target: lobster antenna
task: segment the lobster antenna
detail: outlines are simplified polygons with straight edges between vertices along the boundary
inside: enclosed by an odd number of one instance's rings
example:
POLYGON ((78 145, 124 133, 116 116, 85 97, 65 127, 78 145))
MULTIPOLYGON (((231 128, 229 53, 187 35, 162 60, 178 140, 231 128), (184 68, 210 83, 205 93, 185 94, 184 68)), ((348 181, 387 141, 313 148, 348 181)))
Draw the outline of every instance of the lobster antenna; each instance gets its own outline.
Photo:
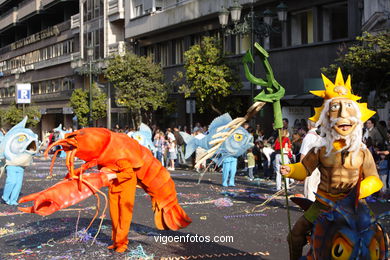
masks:
POLYGON ((100 232, 103 222, 106 210, 108 206, 108 200, 106 195, 89 182, 83 179, 82 182, 84 183, 96 192, 101 194, 105 199, 105 205, 103 211, 101 215, 101 219, 97 233, 95 235, 91 245, 93 245, 96 240, 97 237, 100 232))

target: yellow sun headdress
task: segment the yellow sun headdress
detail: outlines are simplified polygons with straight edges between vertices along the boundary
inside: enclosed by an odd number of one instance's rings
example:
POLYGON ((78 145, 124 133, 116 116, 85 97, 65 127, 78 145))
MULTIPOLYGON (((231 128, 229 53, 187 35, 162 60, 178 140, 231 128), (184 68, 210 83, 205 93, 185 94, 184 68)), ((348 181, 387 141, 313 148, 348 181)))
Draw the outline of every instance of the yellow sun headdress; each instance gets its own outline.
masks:
MULTIPOLYGON (((324 98, 324 101, 329 99, 336 98, 347 98, 355 101, 360 109, 362 122, 364 122, 373 116, 376 112, 371 110, 367 108, 367 103, 360 103, 356 102, 356 101, 362 98, 353 94, 352 95, 351 80, 350 74, 348 77, 346 82, 344 83, 343 75, 340 68, 338 68, 335 83, 329 80, 325 75, 321 74, 324 82, 325 90, 315 91, 309 91, 314 95, 324 98)), ((324 107, 324 104, 320 107, 315 108, 315 115, 309 119, 315 122, 319 120, 322 111, 324 107)))

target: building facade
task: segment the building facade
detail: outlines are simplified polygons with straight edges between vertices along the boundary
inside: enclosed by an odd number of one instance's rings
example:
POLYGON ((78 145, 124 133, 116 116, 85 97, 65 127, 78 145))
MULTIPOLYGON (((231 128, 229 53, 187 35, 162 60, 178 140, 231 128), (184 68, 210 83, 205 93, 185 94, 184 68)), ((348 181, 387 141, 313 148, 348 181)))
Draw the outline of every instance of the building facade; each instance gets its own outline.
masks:
MULTIPOLYGON (((319 69, 334 62, 339 46, 350 45, 363 29, 375 32, 389 28, 389 0, 287 0, 287 20, 281 21, 275 16, 280 1, 270 0, 255 1, 247 0, 58 0, 0 0, 0 107, 4 108, 15 102, 15 87, 17 83, 32 83, 32 104, 39 106, 43 116, 39 127, 42 132, 52 129, 61 123, 66 127, 74 127, 74 114, 69 105, 69 99, 74 88, 89 89, 90 75, 102 90, 114 94, 100 72, 105 60, 113 54, 122 53, 128 49, 140 55, 148 55, 163 67, 167 82, 171 82, 177 71, 183 71, 184 52, 199 42, 203 36, 213 36, 223 39, 225 53, 233 60, 240 61, 244 53, 251 48, 253 42, 260 42, 270 54, 270 61, 277 80, 286 88, 286 95, 283 100, 284 112, 290 119, 307 118, 318 101, 308 94, 309 90, 323 88, 319 69), (253 9, 256 25, 264 25, 264 10, 272 11, 272 29, 266 34, 258 33, 226 34, 226 29, 234 29, 235 24, 230 20, 224 31, 219 21, 221 6, 229 8, 237 2, 242 6, 240 25, 253 9), (87 71, 91 63, 94 70, 87 71)), ((176 112, 168 114, 157 114, 158 119, 165 118, 163 127, 174 125, 189 125, 190 115, 186 113, 186 101, 175 87, 169 98, 176 104, 176 112)), ((129 123, 126 110, 109 101, 108 106, 109 114, 108 119, 97 122, 98 127, 119 124, 122 128, 129 123)), ((250 107, 251 97, 260 91, 259 87, 251 85, 245 77, 241 66, 238 71, 244 87, 239 94, 243 97, 244 107, 250 107)), ((267 117, 270 107, 259 113, 257 120, 265 125, 271 125, 271 119, 267 117)), ((194 120, 209 124, 210 114, 202 115, 194 113, 194 120)), ((254 68, 254 75, 265 75, 258 59, 254 68)))
MULTIPOLYGON (((39 128, 41 134, 54 128, 61 124, 66 128, 77 127, 77 121, 69 104, 69 100, 73 90, 77 88, 89 89, 89 73, 81 73, 91 60, 93 67, 104 66, 103 60, 113 53, 123 53, 125 48, 124 43, 124 5, 122 0, 29 0, 17 1, 0 0, 0 105, 2 109, 15 102, 15 88, 18 83, 31 83, 31 105, 39 106, 42 116, 39 128), (87 48, 93 49, 92 57, 87 57, 87 48)), ((104 91, 108 91, 108 85, 100 74, 97 72, 92 74, 93 79, 104 91)), ((112 115, 123 114, 123 109, 115 107, 113 102, 112 115)), ((100 126, 107 126, 111 121, 111 116, 109 121, 96 122, 100 126)), ((119 117, 112 117, 114 123, 118 121, 119 117)))
MULTIPOLYGON (((240 60, 253 42, 258 42, 264 46, 270 54, 270 62, 274 70, 276 79, 286 88, 286 95, 283 99, 284 114, 292 120, 310 117, 312 107, 318 105, 318 101, 308 91, 323 88, 320 69, 334 62, 339 48, 351 44, 362 31, 363 27, 377 28, 379 18, 388 21, 388 17, 383 10, 389 10, 388 1, 324 0, 296 0, 284 1, 288 4, 287 11, 287 18, 286 22, 280 22, 277 17, 277 7, 280 1, 271 0, 259 1, 243 0, 237 1, 242 6, 241 23, 253 9, 258 24, 264 23, 264 11, 269 10, 273 11, 272 24, 273 28, 269 34, 258 34, 224 35, 218 16, 223 6, 227 8, 234 6, 235 1, 157 0, 130 0, 125 3, 125 39, 139 55, 151 55, 154 61, 159 63, 163 66, 168 81, 172 80, 173 75, 179 70, 183 70, 183 52, 187 50, 194 44, 199 43, 202 36, 215 36, 225 40, 225 53, 232 59, 240 60), (367 26, 367 20, 372 22, 367 26)), ((177 93, 173 93, 177 98, 177 113, 170 115, 172 124, 181 125, 188 125, 189 119, 182 96, 177 93)), ((250 85, 240 68, 239 72, 243 85, 242 94, 248 97, 248 108, 251 102, 250 97, 260 92, 259 87, 250 85)), ((271 118, 267 118, 269 107, 261 112, 257 120, 271 126, 271 118)), ((257 59, 254 75, 264 75, 263 69, 257 59)), ((194 121, 205 119, 196 113, 194 121)), ((230 29, 234 28, 234 23, 230 21, 228 25, 230 29)))

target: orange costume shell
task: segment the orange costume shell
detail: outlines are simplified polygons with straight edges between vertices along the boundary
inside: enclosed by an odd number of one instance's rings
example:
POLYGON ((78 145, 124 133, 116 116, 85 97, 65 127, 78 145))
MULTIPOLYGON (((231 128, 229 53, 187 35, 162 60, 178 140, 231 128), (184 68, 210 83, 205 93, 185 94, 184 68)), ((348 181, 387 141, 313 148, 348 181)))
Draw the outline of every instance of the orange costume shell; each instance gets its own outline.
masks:
MULTIPOLYGON (((183 228, 190 224, 191 220, 178 203, 175 185, 168 172, 146 147, 141 146, 138 142, 125 134, 112 132, 104 128, 85 128, 74 132, 66 134, 65 138, 52 144, 46 149, 45 156, 52 147, 61 145, 66 153, 66 165, 68 169, 67 179, 72 179, 72 184, 62 185, 55 185, 45 191, 55 188, 56 192, 51 191, 50 196, 57 197, 52 199, 55 203, 55 211, 50 207, 35 205, 30 208, 20 208, 24 211, 48 215, 61 208, 73 205, 78 200, 73 200, 73 204, 69 203, 69 198, 64 198, 69 205, 64 205, 65 201, 59 198, 59 194, 70 193, 75 193, 77 188, 82 195, 85 183, 91 184, 89 177, 83 177, 83 172, 89 168, 96 166, 100 169, 100 174, 90 174, 99 176, 103 179, 92 188, 97 189, 108 185, 106 173, 115 173, 117 178, 112 180, 109 189, 109 198, 110 214, 112 222, 112 235, 113 245, 108 247, 122 253, 127 249, 129 228, 131 223, 136 187, 138 183, 151 197, 155 223, 156 227, 161 230, 167 229, 176 230, 183 228), (74 170, 74 156, 86 162, 79 168, 74 170), (40 209, 39 213, 35 209, 40 209)), ((30 195, 22 198, 21 202, 45 196, 44 202, 48 200, 44 190, 37 196, 30 195)))

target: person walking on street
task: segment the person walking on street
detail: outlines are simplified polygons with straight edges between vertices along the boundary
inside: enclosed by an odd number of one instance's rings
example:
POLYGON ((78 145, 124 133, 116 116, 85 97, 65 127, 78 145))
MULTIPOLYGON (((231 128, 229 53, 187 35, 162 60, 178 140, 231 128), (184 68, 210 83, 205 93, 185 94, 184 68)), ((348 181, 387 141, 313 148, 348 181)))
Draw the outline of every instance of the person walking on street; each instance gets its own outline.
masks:
POLYGON ((255 160, 253 152, 252 154, 252 149, 248 149, 248 151, 246 157, 247 157, 246 161, 248 166, 247 165, 248 171, 248 176, 250 181, 253 181, 254 179, 253 170, 254 172, 255 164, 255 160))
MULTIPOLYGON (((301 148, 299 152, 300 152, 300 162, 303 162, 302 161, 306 155, 314 145, 320 142, 321 137, 319 136, 317 132, 317 128, 315 126, 315 122, 314 122, 310 120, 308 122, 308 128, 309 130, 302 142, 301 148)), ((311 175, 307 177, 304 181, 304 197, 314 202, 316 198, 314 192, 317 192, 317 188, 319 183, 320 183, 320 173, 318 169, 317 167, 312 173, 311 175)))
POLYGON ((183 138, 180 134, 180 133, 179 129, 175 127, 174 130, 173 134, 174 134, 176 140, 177 150, 178 163, 181 164, 186 164, 186 162, 184 156, 184 148, 185 144, 183 138))

